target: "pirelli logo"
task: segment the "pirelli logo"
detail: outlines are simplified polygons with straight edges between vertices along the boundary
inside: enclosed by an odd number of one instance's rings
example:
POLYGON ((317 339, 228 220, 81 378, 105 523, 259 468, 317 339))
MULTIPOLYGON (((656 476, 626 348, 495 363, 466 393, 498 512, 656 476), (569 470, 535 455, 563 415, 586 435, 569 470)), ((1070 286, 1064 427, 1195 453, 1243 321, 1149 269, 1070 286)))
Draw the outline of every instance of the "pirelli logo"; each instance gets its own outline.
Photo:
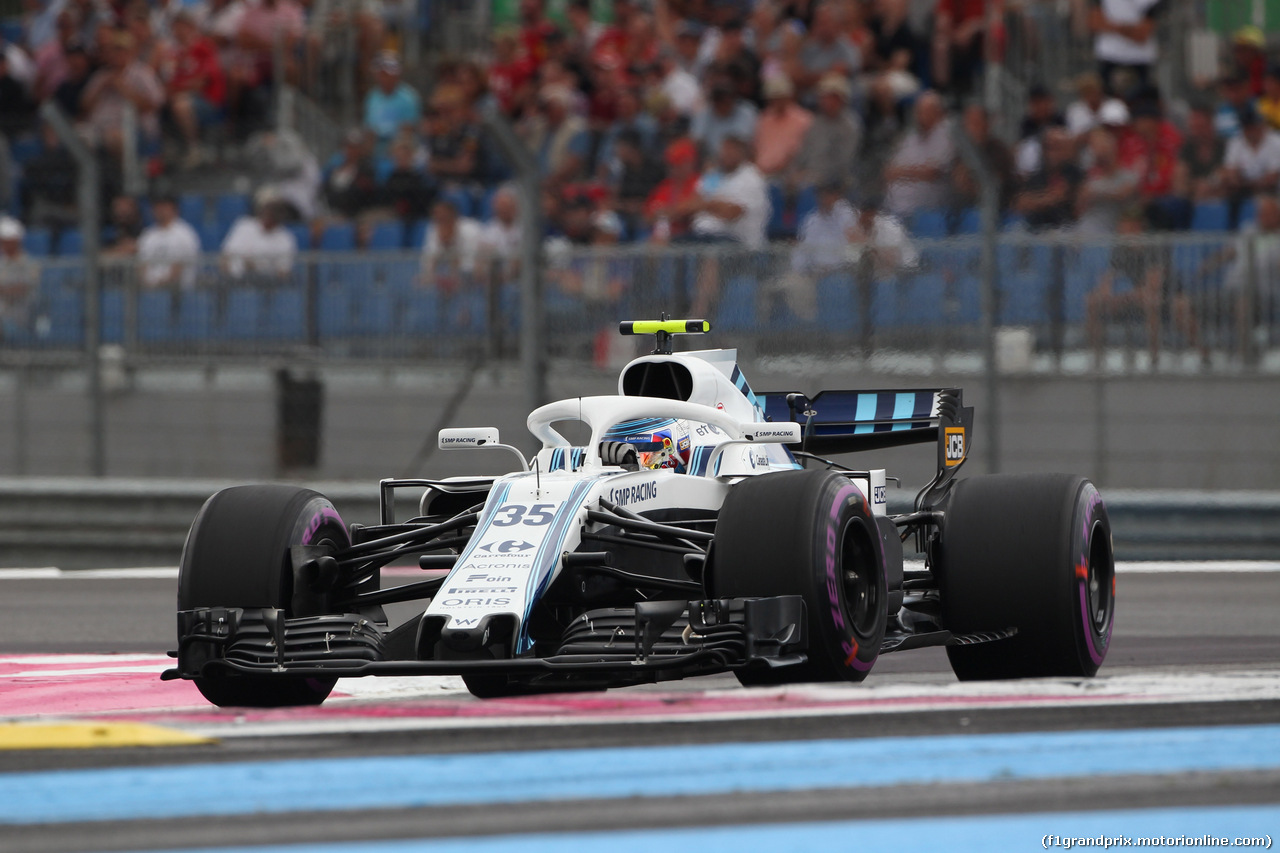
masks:
POLYGON ((953 467, 963 462, 966 456, 966 440, 964 427, 945 427, 944 444, 944 459, 946 467, 953 467))

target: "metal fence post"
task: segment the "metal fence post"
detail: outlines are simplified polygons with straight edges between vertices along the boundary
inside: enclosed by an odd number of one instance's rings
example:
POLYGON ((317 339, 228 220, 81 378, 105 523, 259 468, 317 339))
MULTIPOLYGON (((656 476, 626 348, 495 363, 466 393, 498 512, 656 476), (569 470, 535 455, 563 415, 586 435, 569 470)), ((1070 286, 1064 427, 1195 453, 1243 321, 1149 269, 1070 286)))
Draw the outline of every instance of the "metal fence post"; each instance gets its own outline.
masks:
POLYGON ((958 149, 964 162, 977 175, 980 188, 980 213, 982 232, 980 259, 981 305, 981 335, 983 342, 984 388, 986 399, 982 407, 983 421, 982 441, 987 442, 988 473, 998 473, 1001 469, 1001 456, 999 400, 1000 394, 995 342, 996 316, 998 307, 997 294, 996 246, 999 214, 999 195, 995 177, 977 147, 961 127, 957 126, 953 129, 958 149))
POLYGON ((77 192, 85 266, 84 291, 84 344, 88 372, 90 419, 90 471, 93 476, 103 477, 106 473, 105 454, 105 409, 101 379, 100 348, 101 325, 100 320, 101 295, 99 262, 100 232, 100 186, 98 162, 95 155, 76 133, 56 102, 49 100, 40 107, 41 116, 54 130, 77 164, 77 192))
POLYGON ((26 356, 17 363, 13 371, 14 382, 13 417, 14 440, 13 445, 15 476, 25 476, 28 472, 27 460, 29 455, 27 387, 30 357, 26 356))
POLYGON ((145 188, 139 156, 138 143, 138 116, 136 108, 133 103, 126 100, 122 116, 122 173, 124 193, 129 196, 139 196, 144 193, 145 188))
POLYGON ((1240 298, 1237 322, 1243 364, 1248 367, 1256 367, 1259 360, 1257 342, 1255 338, 1255 320, 1259 296, 1259 289, 1257 255, 1257 233, 1248 236, 1244 242, 1245 260, 1245 277, 1240 298))
POLYGON ((515 168, 517 176, 516 184, 520 199, 521 246, 520 257, 521 321, 519 350, 529 411, 548 401, 547 378, 547 351, 545 337, 545 314, 543 300, 542 259, 543 226, 540 198, 541 181, 537 162, 533 154, 517 136, 511 125, 494 106, 490 105, 482 113, 483 125, 515 168))

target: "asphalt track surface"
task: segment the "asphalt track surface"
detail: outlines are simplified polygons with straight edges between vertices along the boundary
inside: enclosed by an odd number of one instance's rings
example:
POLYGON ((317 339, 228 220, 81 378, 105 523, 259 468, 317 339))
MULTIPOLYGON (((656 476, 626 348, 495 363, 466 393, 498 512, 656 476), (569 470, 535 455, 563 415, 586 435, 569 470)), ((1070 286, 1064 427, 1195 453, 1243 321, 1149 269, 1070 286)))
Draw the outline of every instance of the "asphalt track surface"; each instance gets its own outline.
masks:
MULTIPOLYGON (((1214 572, 1120 573, 1116 632, 1101 676, 1088 684, 1021 682, 988 687, 979 702, 964 699, 940 649, 910 651, 883 657, 863 686, 826 687, 799 697, 818 704, 785 705, 777 693, 739 690, 730 675, 579 696, 568 719, 548 719, 568 706, 543 706, 534 717, 484 715, 495 706, 447 689, 433 698, 387 694, 372 704, 340 699, 306 715, 278 711, 255 729, 255 719, 224 712, 174 718, 179 726, 217 737, 211 744, 100 749, 0 749, 0 851, 236 849, 291 843, 300 851, 643 849, 776 850, 808 848, 1029 850, 1043 847, 1044 835, 1280 836, 1280 572, 1214 572), (613 702, 639 708, 648 702, 699 707, 703 714, 610 719, 587 705, 613 702), (396 714, 424 703, 459 716, 414 728, 396 714), (880 706, 855 708, 861 697, 875 697, 880 706), (777 714, 758 710, 777 697, 777 714), (884 704, 911 698, 899 712, 884 704)), ((173 646, 173 579, 0 579, 0 653, 31 667, 113 653, 153 656, 173 646)), ((67 714, 39 707, 5 708, 0 674, 0 715, 32 721, 46 713, 93 721, 122 715, 67 714)))

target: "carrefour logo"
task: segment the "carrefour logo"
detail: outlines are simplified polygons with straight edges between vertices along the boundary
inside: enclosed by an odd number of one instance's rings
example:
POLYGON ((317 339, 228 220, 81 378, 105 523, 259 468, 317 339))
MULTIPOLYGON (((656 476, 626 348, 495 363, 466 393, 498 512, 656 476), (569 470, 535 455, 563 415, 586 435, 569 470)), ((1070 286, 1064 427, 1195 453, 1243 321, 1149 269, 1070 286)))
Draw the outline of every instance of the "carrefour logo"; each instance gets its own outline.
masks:
POLYGON ((505 554, 522 553, 535 547, 532 543, 520 540, 507 540, 500 542, 493 542, 480 546, 478 550, 493 554, 505 554))

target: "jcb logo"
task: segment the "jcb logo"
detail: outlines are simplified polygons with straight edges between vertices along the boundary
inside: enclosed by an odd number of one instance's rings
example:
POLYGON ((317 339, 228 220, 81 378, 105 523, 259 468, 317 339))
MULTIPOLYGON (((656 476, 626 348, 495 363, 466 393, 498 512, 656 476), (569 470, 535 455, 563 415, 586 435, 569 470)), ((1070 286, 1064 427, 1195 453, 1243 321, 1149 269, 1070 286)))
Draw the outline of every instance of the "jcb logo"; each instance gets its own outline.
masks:
POLYGON ((963 427, 947 427, 945 431, 944 446, 944 458, 946 467, 952 467, 964 461, 966 455, 965 436, 963 427))

